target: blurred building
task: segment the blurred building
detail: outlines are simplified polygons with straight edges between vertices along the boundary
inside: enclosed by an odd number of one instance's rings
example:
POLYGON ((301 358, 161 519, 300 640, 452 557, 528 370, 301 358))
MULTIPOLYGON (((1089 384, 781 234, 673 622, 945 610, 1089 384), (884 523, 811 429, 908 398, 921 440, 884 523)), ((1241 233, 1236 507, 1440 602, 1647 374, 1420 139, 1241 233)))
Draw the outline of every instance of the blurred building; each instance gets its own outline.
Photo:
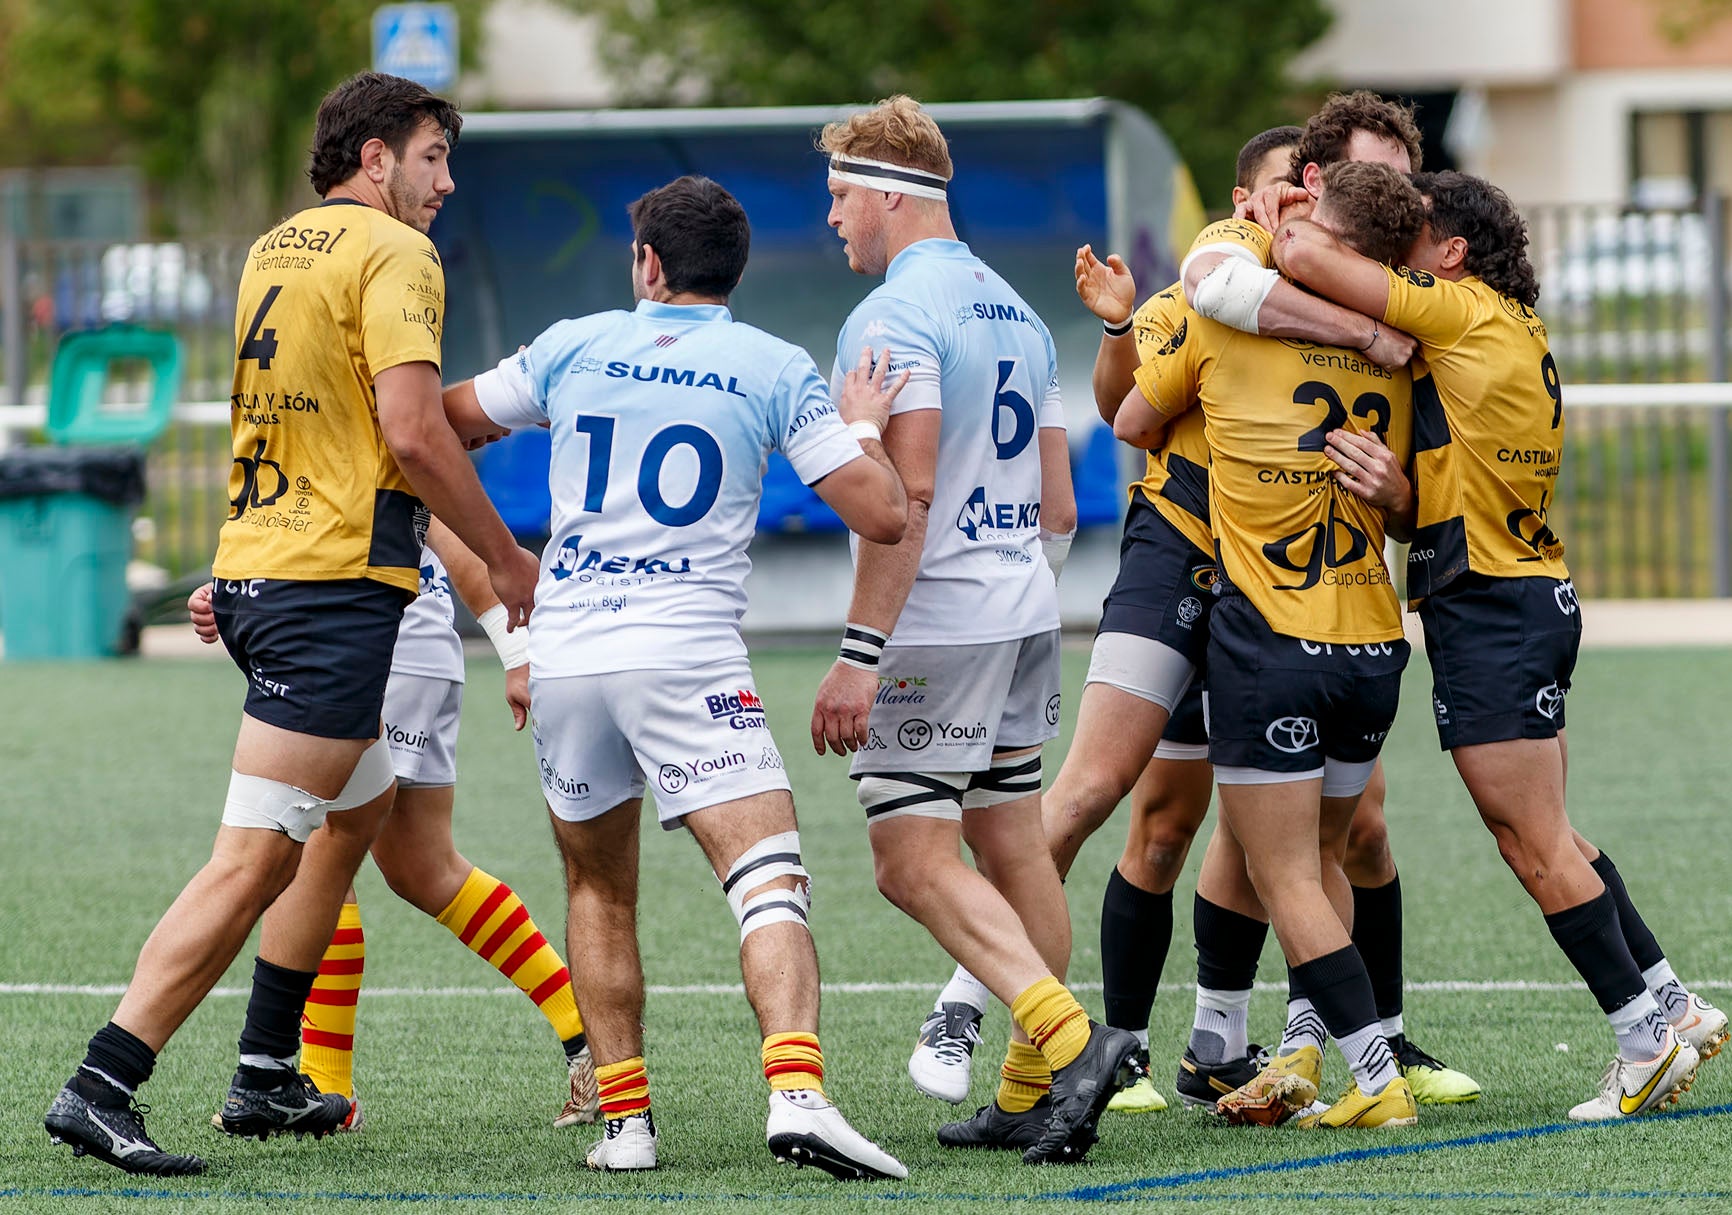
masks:
POLYGON ((1457 166, 1498 180, 1518 202, 1690 206, 1705 189, 1732 194, 1732 17, 1698 25, 1675 40, 1662 23, 1696 5, 1637 0, 1328 0, 1337 15, 1331 32, 1300 58, 1295 74, 1412 96, 1421 103, 1434 146, 1441 126, 1443 151, 1457 166))

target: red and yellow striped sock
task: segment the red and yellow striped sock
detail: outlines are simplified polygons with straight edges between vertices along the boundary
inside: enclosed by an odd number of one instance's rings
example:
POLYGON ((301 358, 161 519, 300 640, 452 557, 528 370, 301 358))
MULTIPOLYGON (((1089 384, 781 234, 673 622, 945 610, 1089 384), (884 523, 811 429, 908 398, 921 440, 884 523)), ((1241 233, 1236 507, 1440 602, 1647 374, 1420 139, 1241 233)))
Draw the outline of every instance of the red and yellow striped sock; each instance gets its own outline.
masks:
POLYGON ((1057 979, 1049 975, 1036 983, 1016 997, 1011 1008, 1013 1017, 1045 1059, 1052 1070, 1057 1071, 1072 1062, 1086 1045, 1090 1035, 1088 1016, 1074 997, 1057 979))
POLYGON ((996 1098, 997 1104, 1007 1112, 1022 1113, 1030 1109, 1050 1091, 1053 1072, 1041 1052, 1031 1045, 1012 1040, 1008 1045, 1006 1058, 1001 1067, 1001 1079, 996 1098))
POLYGON ((571 988, 568 970, 530 917, 522 902, 509 886, 476 867, 472 869, 458 893, 436 919, 471 950, 495 967, 535 1003, 564 1043, 584 1031, 571 988))
POLYGON ((321 1091, 353 1098, 353 1051, 358 998, 363 979, 365 943, 359 908, 356 903, 345 903, 341 908, 337 928, 319 964, 317 976, 302 1015, 301 1068, 321 1091))
POLYGON ((821 1096, 824 1071, 823 1056, 816 1032, 779 1032, 766 1036, 762 1042, 761 1055, 764 1074, 773 1091, 816 1090, 821 1096))
POLYGON ((647 1113, 650 1108, 649 1085, 644 1057, 637 1056, 617 1063, 597 1066, 595 1070, 600 1097, 600 1116, 609 1121, 647 1113))

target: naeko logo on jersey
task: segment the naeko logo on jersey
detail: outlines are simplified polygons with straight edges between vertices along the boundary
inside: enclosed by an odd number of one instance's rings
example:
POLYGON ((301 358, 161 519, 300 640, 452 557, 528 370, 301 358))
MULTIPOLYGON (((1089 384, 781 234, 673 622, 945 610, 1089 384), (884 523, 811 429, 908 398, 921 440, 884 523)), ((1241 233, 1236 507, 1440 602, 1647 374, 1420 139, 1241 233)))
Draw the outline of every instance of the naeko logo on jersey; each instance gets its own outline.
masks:
POLYGON ((979 486, 970 494, 958 516, 956 528, 972 542, 996 542, 1039 527, 1039 501, 1008 502, 995 503, 988 500, 984 486, 979 486))
POLYGON ((662 558, 654 557, 636 558, 628 554, 607 554, 595 549, 583 551, 581 534, 574 534, 564 539, 549 568, 549 573, 557 582, 575 578, 581 583, 597 582, 610 585, 637 585, 640 581, 660 575, 684 575, 693 572, 689 557, 662 558))
POLYGON ((433 565, 421 565, 419 569, 419 595, 431 595, 449 601, 453 594, 448 575, 441 574, 433 565))
POLYGON ((735 691, 708 695, 704 699, 705 707, 713 721, 724 721, 734 730, 765 729, 767 724, 764 707, 760 697, 751 690, 742 688, 735 691))

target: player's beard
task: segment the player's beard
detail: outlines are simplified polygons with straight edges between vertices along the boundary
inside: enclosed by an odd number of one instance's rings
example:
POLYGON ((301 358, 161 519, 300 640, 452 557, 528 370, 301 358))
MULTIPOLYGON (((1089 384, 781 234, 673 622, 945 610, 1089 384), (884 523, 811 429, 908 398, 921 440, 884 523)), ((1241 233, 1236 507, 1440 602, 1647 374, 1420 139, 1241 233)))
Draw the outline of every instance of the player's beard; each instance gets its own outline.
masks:
POLYGON ((400 167, 394 165, 385 181, 386 191, 392 216, 426 234, 430 225, 430 220, 424 221, 422 215, 424 209, 422 193, 407 178, 400 167))

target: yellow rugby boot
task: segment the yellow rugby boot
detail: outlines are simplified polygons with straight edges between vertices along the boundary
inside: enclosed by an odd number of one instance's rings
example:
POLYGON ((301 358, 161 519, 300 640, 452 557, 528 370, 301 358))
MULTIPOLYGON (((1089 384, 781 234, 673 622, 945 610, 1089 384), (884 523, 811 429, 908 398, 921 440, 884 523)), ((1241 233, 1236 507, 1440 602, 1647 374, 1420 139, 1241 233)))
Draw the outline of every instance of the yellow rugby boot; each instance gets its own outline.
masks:
POLYGON ((1301 1129, 1324 1129, 1394 1127, 1414 1126, 1417 1122, 1417 1109, 1414 1096, 1406 1078, 1397 1076, 1379 1093, 1373 1096, 1365 1095, 1354 1082, 1327 1111, 1300 1119, 1301 1129))

